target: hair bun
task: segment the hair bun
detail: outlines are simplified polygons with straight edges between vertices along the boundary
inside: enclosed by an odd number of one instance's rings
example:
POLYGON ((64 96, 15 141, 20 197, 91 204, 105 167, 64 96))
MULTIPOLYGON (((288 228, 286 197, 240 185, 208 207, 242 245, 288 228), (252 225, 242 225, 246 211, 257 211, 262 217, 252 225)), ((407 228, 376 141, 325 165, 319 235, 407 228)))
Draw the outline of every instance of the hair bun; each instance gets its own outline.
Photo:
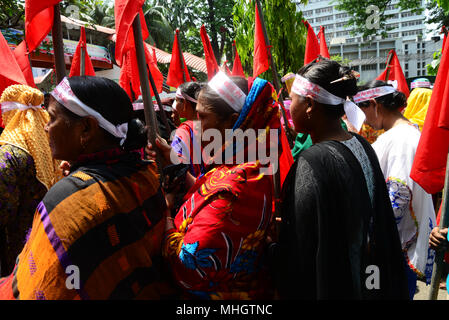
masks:
POLYGON ((128 121, 128 130, 126 138, 124 143, 122 147, 127 151, 140 149, 146 146, 147 142, 147 130, 141 120, 135 118, 128 121))

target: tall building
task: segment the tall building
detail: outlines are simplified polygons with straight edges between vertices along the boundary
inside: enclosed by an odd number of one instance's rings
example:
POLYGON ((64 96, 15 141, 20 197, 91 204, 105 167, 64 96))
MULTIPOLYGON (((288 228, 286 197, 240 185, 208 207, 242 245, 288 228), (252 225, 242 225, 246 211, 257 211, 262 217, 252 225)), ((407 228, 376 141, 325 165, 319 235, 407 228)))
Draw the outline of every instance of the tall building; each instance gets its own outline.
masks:
POLYGON ((393 0, 384 13, 393 15, 387 22, 387 27, 391 28, 387 37, 374 36, 369 39, 363 39, 361 35, 351 35, 352 26, 346 26, 350 18, 348 13, 337 10, 335 0, 309 0, 308 4, 304 5, 297 2, 297 9, 303 12, 303 17, 307 19, 317 35, 321 25, 325 28, 325 33, 330 55, 339 55, 344 59, 350 60, 350 66, 361 73, 361 82, 369 81, 375 78, 385 69, 387 56, 391 49, 395 49, 399 59, 406 78, 426 76, 427 72, 426 65, 433 61, 433 53, 442 48, 442 39, 434 37, 428 32, 428 27, 425 23, 425 12, 418 14, 413 13, 409 10, 401 12, 398 7, 399 0, 393 0))

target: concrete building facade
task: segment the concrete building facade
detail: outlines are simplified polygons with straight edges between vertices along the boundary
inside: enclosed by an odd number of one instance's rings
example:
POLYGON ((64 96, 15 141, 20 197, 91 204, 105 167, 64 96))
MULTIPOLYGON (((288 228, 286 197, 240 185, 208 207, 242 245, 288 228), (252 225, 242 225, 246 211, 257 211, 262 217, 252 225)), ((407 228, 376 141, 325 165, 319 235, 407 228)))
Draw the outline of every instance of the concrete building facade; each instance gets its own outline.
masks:
MULTIPOLYGON (((306 6, 297 3, 297 9, 303 12, 303 17, 307 19, 317 35, 321 25, 325 28, 326 39, 330 55, 339 55, 344 59, 350 60, 350 66, 361 73, 361 82, 369 81, 375 78, 385 69, 387 56, 391 49, 395 49, 399 59, 406 78, 418 77, 427 75, 427 66, 433 59, 433 53, 442 48, 442 36, 431 34, 425 23, 425 12, 418 14, 413 13, 409 10, 401 12, 397 5, 399 1, 393 0, 384 13, 393 15, 387 22, 387 26, 391 28, 387 37, 376 36, 369 39, 364 39, 359 35, 352 36, 350 32, 354 28, 346 26, 350 17, 346 12, 338 11, 334 0, 310 0, 306 6)), ((426 2, 422 1, 424 8, 426 2)))

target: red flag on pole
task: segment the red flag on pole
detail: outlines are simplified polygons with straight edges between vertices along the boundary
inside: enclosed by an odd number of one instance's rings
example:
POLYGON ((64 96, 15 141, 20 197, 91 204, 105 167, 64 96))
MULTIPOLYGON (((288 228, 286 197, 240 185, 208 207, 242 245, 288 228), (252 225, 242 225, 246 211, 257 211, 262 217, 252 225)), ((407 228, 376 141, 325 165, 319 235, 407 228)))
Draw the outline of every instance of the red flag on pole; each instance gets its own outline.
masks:
POLYGON ((421 136, 416 152, 410 176, 415 181, 429 194, 433 194, 439 192, 443 189, 445 176, 447 156, 449 149, 449 56, 447 53, 449 42, 446 41, 437 76, 435 82, 421 136))
POLYGON ((238 76, 245 77, 245 76, 241 62, 237 49, 235 39, 233 42, 233 46, 235 49, 235 57, 232 71, 232 75, 234 76, 238 76))
POLYGON ((115 14, 116 41, 115 48, 115 57, 119 66, 121 66, 123 57, 128 50, 135 48, 133 32, 132 31, 132 24, 138 13, 140 13, 140 17, 142 29, 142 36, 144 41, 149 35, 149 33, 145 21, 142 9, 145 0, 115 0, 114 12, 115 14))
MULTIPOLYGON (((393 55, 390 61, 390 64, 386 66, 386 69, 378 76, 376 80, 381 80, 385 81, 387 73, 387 70, 390 70, 388 77, 388 83, 391 83, 397 90, 402 92, 408 97, 410 93, 405 77, 403 72, 398 58, 396 54, 395 50, 391 50, 388 56, 393 55)), ((388 64, 388 57, 387 62, 388 64)))
POLYGON ((181 57, 178 39, 179 30, 176 30, 173 46, 172 53, 169 70, 166 82, 167 85, 177 88, 181 84, 185 82, 189 82, 191 81, 187 66, 184 59, 184 56, 181 57), (184 66, 184 71, 182 67, 182 66, 184 66), (185 75, 185 81, 183 80, 185 75))
MULTIPOLYGON (((21 69, 16 60, 16 59, 7 42, 3 36, 0 31, 0 96, 5 89, 11 85, 18 84, 27 84, 25 77, 21 69)), ((1 107, 0 110, 0 127, 4 127, 3 126, 1 115, 1 107)))
POLYGON ((216 73, 219 72, 219 67, 215 57, 214 54, 211 44, 204 25, 202 25, 200 30, 200 34, 203 45, 204 50, 207 69, 208 76, 208 80, 211 80, 216 73))
POLYGON ((260 13, 257 6, 257 3, 255 3, 255 23, 254 46, 253 69, 253 77, 255 78, 261 74, 269 69, 270 65, 269 47, 266 44, 262 26, 260 17, 260 13))
POLYGON ((36 87, 34 80, 34 77, 32 73, 32 68, 30 64, 29 57, 29 55, 27 51, 27 46, 25 41, 23 41, 14 49, 13 53, 16 61, 21 70, 24 77, 25 77, 26 83, 27 85, 32 87, 36 87))
POLYGON ((84 75, 91 76, 95 76, 95 72, 90 58, 87 51, 86 37, 85 28, 81 27, 80 39, 78 44, 73 58, 70 72, 69 77, 76 76, 81 76, 81 50, 84 49, 84 65, 85 71, 84 75))
POLYGON ((229 61, 225 60, 227 61, 224 61, 221 67, 221 68, 223 71, 224 72, 229 76, 233 75, 232 74, 231 70, 228 68, 227 63, 229 61))
POLYGON ((320 26, 319 39, 320 51, 320 55, 323 57, 330 59, 330 55, 327 46, 325 36, 325 30, 323 26, 320 26))
MULTIPOLYGON (((122 88, 126 91, 132 101, 134 101, 138 98, 141 93, 139 71, 138 66, 137 57, 134 51, 128 50, 123 58, 123 62, 120 73, 119 83, 122 88)), ((153 77, 158 93, 162 92, 163 82, 163 76, 157 66, 157 62, 156 62, 148 49, 147 45, 145 45, 145 56, 147 64, 149 71, 153 77)), ((152 96, 156 96, 151 86, 150 87, 150 91, 152 96)))
POLYGON ((60 2, 60 0, 25 0, 25 39, 28 46, 29 53, 33 51, 39 46, 42 41, 49 33, 53 25, 54 11, 54 6, 60 2))
POLYGON ((313 29, 310 25, 308 21, 304 20, 303 21, 303 22, 307 29, 307 35, 305 52, 304 61, 304 65, 308 64, 314 60, 319 56, 320 52, 320 45, 319 45, 317 37, 313 29))

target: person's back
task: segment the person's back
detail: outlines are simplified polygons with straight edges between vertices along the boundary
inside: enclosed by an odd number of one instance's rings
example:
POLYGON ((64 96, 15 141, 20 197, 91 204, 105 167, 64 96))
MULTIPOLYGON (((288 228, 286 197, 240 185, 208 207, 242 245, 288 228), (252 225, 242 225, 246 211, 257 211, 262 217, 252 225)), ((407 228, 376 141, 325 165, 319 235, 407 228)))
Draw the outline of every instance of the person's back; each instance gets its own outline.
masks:
POLYGON ((290 171, 284 192, 279 243, 272 249, 280 297, 290 299, 401 299, 407 297, 407 285, 405 273, 405 264, 385 183, 375 154, 368 142, 358 135, 349 133, 341 127, 340 118, 346 113, 349 123, 358 122, 353 116, 363 112, 353 103, 347 99, 357 93, 357 73, 333 61, 325 59, 316 63, 312 62, 299 70, 292 88, 292 102, 291 111, 296 131, 310 134, 314 145, 302 152, 290 171))
POLYGON ((280 242, 282 250, 280 261, 291 261, 280 274, 281 298, 332 299, 398 298, 404 297, 401 291, 404 287, 404 262, 401 255, 397 234, 383 179, 374 152, 367 142, 359 136, 354 136, 362 146, 373 170, 373 192, 371 198, 361 164, 351 150, 342 143, 335 141, 321 142, 302 152, 288 178, 280 242), (371 264, 380 270, 379 287, 371 290, 366 286, 372 273, 371 264))
POLYGON ((161 241, 164 227, 165 201, 160 189, 155 169, 139 160, 140 155, 136 153, 118 153, 114 155, 98 154, 83 162, 67 177, 58 182, 47 194, 38 207, 37 212, 39 218, 34 221, 33 231, 18 261, 18 271, 15 276, 17 287, 14 297, 18 299, 104 299, 159 298, 164 292, 164 288, 161 284, 161 241))

